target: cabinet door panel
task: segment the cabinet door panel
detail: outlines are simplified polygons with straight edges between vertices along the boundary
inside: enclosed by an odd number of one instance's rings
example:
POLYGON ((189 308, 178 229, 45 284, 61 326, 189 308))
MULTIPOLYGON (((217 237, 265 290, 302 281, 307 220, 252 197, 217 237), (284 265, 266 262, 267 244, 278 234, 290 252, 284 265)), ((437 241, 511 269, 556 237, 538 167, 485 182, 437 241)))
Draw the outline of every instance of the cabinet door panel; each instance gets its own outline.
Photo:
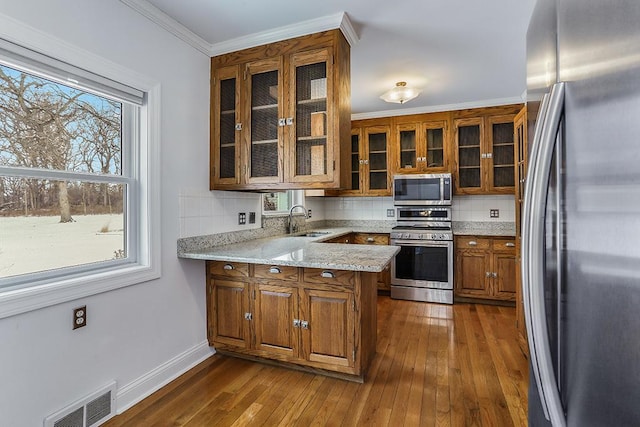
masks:
POLYGON ((494 255, 494 270, 497 275, 494 280, 493 286, 494 286, 493 294, 500 299, 515 300, 516 290, 516 259, 515 254, 503 254, 499 253, 494 255))
POLYGON ((240 140, 242 123, 240 117, 240 75, 238 65, 219 69, 214 72, 214 79, 218 83, 212 86, 212 120, 211 127, 213 146, 211 152, 211 189, 217 184, 238 184, 240 176, 240 140))
POLYGON ((313 289, 304 289, 302 293, 301 320, 308 321, 308 326, 301 329, 304 355, 306 360, 323 364, 346 367, 354 367, 354 322, 355 316, 353 306, 353 292, 324 291, 313 289))
POLYGON ((481 160, 481 155, 483 154, 482 137, 484 130, 482 118, 476 119, 460 119, 455 121, 456 137, 456 149, 457 171, 456 188, 457 192, 463 189, 472 190, 478 190, 482 189, 484 170, 481 160))
POLYGON ((298 342, 298 329, 294 327, 294 320, 298 311, 298 298, 297 289, 292 287, 257 284, 254 312, 254 319, 256 342, 256 349, 285 355, 292 358, 297 356, 298 342))
POLYGON ((209 312, 213 329, 213 341, 242 348, 249 348, 249 321, 245 319, 245 315, 249 310, 248 288, 249 284, 240 282, 219 280, 215 279, 213 284, 212 297, 210 301, 209 312))
POLYGON ((505 190, 512 192, 515 187, 515 172, 514 115, 506 115, 502 116, 488 117, 488 143, 493 156, 488 159, 491 165, 489 169, 490 177, 488 190, 505 190))
POLYGON ((433 171, 440 170, 447 170, 448 168, 447 149, 445 141, 447 141, 447 126, 445 121, 440 121, 436 122, 429 122, 424 125, 424 133, 426 154, 425 157, 425 170, 433 171))
POLYGON ((490 290, 488 285, 489 281, 487 274, 490 270, 490 255, 483 251, 457 251, 456 260, 456 271, 455 278, 457 295, 475 297, 484 297, 489 296, 490 290))
POLYGON ((365 177, 365 192, 371 195, 386 195, 390 194, 390 177, 388 171, 388 154, 390 129, 387 125, 383 127, 374 127, 366 128, 364 134, 364 148, 365 168, 366 172, 365 177))
POLYGON ((291 57, 292 70, 290 86, 295 91, 290 100, 290 111, 295 112, 294 125, 287 128, 290 133, 289 138, 291 142, 289 172, 288 182, 308 182, 329 181, 333 179, 333 163, 329 164, 329 159, 333 159, 333 146, 327 141, 332 141, 333 131, 328 125, 333 122, 334 112, 329 109, 333 101, 330 88, 333 87, 333 77, 329 66, 331 55, 327 48, 315 51, 296 54, 291 57))
POLYGON ((248 161, 248 175, 247 182, 252 183, 269 183, 282 182, 283 178, 282 164, 283 150, 283 132, 279 122, 283 115, 282 96, 283 98, 281 63, 281 59, 271 59, 247 64, 248 97, 246 97, 249 104, 246 111, 249 116, 245 121, 250 125, 247 134, 250 141, 246 144, 248 151, 246 157, 248 161))

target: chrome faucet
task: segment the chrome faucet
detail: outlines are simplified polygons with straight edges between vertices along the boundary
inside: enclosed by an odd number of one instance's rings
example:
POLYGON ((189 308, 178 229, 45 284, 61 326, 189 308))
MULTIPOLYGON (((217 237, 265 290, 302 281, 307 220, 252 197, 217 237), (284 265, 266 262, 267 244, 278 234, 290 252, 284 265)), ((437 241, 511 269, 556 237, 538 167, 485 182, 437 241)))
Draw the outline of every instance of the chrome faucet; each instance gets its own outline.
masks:
POLYGON ((289 211, 289 219, 288 230, 289 234, 292 234, 297 231, 297 227, 293 224, 293 211, 297 208, 302 208, 304 212, 305 219, 308 219, 308 216, 306 208, 301 204, 296 204, 291 207, 289 211))

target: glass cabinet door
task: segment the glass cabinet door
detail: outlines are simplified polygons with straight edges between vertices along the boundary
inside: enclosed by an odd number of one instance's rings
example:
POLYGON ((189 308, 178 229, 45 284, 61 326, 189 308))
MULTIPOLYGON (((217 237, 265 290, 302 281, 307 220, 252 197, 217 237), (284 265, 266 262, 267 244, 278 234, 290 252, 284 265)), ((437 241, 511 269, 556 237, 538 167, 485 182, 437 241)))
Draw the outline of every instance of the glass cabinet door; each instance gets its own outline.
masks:
POLYGON ((456 120, 456 140, 458 172, 457 188, 475 188, 480 189, 482 185, 481 174, 481 136, 483 132, 483 125, 481 117, 480 119, 464 119, 456 120))
POLYGON ((396 126, 396 135, 398 139, 399 157, 399 166, 398 171, 402 173, 408 173, 417 171, 419 167, 419 162, 421 159, 421 154, 418 150, 418 124, 401 124, 396 126))
POLYGON ((249 132, 249 149, 248 176, 247 183, 281 182, 283 177, 282 164, 282 145, 283 133, 282 108, 281 59, 254 62, 247 65, 250 108, 248 110, 250 127, 249 132))
POLYGON ((491 168, 493 188, 515 187, 515 181, 514 129, 513 116, 505 116, 503 117, 493 117, 489 118, 490 141, 492 148, 492 166, 491 168))
POLYGON ((390 132, 389 127, 376 127, 366 128, 364 137, 365 139, 365 169, 367 172, 367 177, 368 189, 370 193, 376 193, 375 190, 379 190, 383 193, 389 192, 388 164, 387 160, 388 150, 388 144, 390 132))
POLYGON ((211 162, 214 166, 211 172, 212 184, 235 184, 239 182, 240 153, 239 149, 242 125, 240 121, 239 70, 237 66, 218 69, 215 73, 216 85, 214 85, 213 102, 213 124, 212 129, 214 133, 213 138, 214 144, 211 162))
POLYGON ((288 131, 293 134, 289 134, 291 162, 289 166, 290 180, 298 182, 321 181, 330 181, 333 177, 333 163, 329 164, 329 159, 333 159, 333 147, 328 143, 332 133, 328 125, 332 122, 331 118, 332 111, 328 111, 328 106, 332 105, 332 77, 329 71, 330 53, 326 48, 321 50, 293 55, 291 59, 293 84, 294 91, 291 95, 290 108, 290 114, 295 113, 295 117, 287 117, 288 131))
POLYGON ((350 189, 353 191, 360 191, 360 167, 362 161, 360 157, 360 145, 361 133, 360 129, 352 129, 351 140, 350 166, 351 172, 351 185, 350 189))
POLYGON ((446 121, 439 121, 435 122, 425 122, 424 129, 426 153, 423 159, 425 163, 426 169, 444 169, 447 165, 445 146, 446 132, 446 121))

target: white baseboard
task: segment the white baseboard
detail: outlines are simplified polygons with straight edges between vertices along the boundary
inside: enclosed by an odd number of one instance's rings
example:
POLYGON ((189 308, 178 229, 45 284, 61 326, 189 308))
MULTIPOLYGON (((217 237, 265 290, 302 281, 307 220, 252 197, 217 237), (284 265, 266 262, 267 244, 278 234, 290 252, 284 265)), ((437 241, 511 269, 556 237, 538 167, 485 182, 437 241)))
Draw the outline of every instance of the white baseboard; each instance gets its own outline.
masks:
POLYGON ((211 356, 216 353, 206 340, 171 359, 131 382, 118 389, 116 402, 117 410, 117 414, 120 414, 150 395, 187 371, 211 356))

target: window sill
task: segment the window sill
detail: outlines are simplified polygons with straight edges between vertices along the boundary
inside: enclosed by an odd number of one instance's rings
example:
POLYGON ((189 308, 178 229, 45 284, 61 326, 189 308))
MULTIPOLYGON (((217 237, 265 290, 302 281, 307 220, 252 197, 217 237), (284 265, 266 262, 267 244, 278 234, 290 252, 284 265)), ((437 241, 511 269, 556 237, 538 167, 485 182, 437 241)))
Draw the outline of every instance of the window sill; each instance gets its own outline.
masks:
POLYGON ((69 277, 53 281, 43 281, 37 284, 31 284, 27 287, 3 291, 0 295, 0 319, 43 308, 81 298, 156 279, 160 277, 160 268, 147 265, 131 265, 69 277))

